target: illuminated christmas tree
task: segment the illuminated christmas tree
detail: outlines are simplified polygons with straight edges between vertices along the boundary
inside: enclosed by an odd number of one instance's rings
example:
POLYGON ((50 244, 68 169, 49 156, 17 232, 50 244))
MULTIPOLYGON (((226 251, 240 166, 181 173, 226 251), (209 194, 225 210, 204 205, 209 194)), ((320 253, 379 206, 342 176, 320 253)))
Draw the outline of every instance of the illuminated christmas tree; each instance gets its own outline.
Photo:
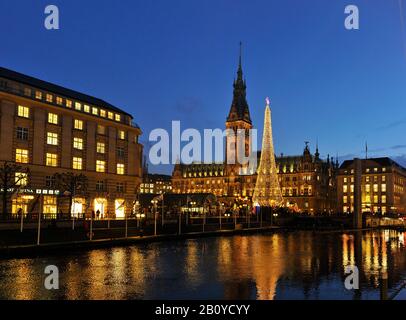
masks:
POLYGON ((261 153, 260 162, 257 172, 257 179, 252 200, 254 205, 255 206, 268 207, 283 206, 283 199, 279 183, 276 167, 272 133, 270 102, 269 98, 266 98, 266 104, 264 122, 264 128, 261 153))

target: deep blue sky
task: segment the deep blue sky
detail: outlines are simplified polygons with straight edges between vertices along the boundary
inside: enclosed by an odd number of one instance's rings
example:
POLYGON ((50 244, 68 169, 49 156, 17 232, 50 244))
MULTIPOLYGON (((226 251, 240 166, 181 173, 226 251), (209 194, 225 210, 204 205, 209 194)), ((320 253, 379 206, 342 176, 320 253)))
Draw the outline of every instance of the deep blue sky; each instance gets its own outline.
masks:
MULTIPOLYGON (((343 158, 364 156, 364 144, 368 141, 370 156, 391 156, 402 162, 406 157, 406 27, 400 18, 406 16, 406 1, 402 0, 262 0, 154 0, 42 1, 2 0, 0 4, 0 65, 104 99, 134 115, 135 120, 143 129, 142 141, 146 141, 151 130, 158 127, 169 128, 172 120, 182 120, 182 128, 223 128, 232 98, 232 83, 237 69, 239 40, 243 42, 243 68, 247 83, 247 96, 254 125, 262 132, 264 97, 271 96, 274 136, 276 153, 297 154, 302 152, 305 140, 310 140, 313 152, 317 138, 322 156, 339 154, 343 158), (61 18, 59 31, 48 31, 43 27, 44 9, 47 4, 59 5, 61 18), (344 7, 349 4, 357 4, 360 11, 360 31, 349 31, 344 28, 344 7)), ((170 172, 169 168, 150 167, 151 172, 170 172)))

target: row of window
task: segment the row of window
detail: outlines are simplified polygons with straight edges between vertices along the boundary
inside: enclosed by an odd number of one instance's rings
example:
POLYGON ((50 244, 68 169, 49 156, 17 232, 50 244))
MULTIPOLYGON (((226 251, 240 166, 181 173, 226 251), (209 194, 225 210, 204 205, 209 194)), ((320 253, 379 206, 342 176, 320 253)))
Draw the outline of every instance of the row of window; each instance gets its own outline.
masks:
MULTIPOLYGON (((16 148, 16 162, 21 163, 29 163, 29 155, 27 149, 22 149, 16 148)), ((58 166, 58 155, 53 153, 46 153, 46 158, 45 165, 48 166, 54 167, 58 166)), ((76 170, 83 170, 83 158, 79 157, 72 157, 72 168, 76 170)), ((102 160, 96 160, 96 172, 102 172, 100 173, 106 172, 106 161, 102 160)), ((116 168, 116 173, 120 175, 125 175, 125 165, 121 163, 117 163, 116 168)))
MULTIPOLYGON (((57 133, 51 132, 47 132, 47 144, 57 146, 59 143, 59 134, 57 133)), ((17 130, 17 138, 21 140, 28 140, 28 129, 26 128, 18 127, 17 130)), ((79 150, 83 150, 84 146, 84 142, 83 138, 75 137, 73 139, 73 148, 79 150)), ((106 149, 105 143, 101 142, 97 142, 96 147, 96 149, 97 153, 104 154, 106 149)), ((125 153, 125 151, 124 147, 117 147, 117 156, 120 157, 124 157, 125 153)))
POLYGON ((311 196, 312 194, 312 188, 310 187, 308 188, 301 188, 299 193, 297 188, 282 188, 282 195, 285 196, 298 196, 299 194, 302 196, 311 196))
MULTIPOLYGON (((42 101, 45 96, 45 101, 49 103, 55 103, 60 106, 64 106, 68 108, 73 108, 78 111, 82 111, 86 113, 116 121, 117 122, 121 122, 122 118, 120 114, 116 113, 100 108, 83 104, 78 101, 73 101, 69 99, 65 99, 59 96, 54 96, 53 94, 47 93, 44 96, 43 91, 35 90, 35 99, 42 101)), ((25 87, 24 90, 24 95, 32 97, 33 93, 31 88, 25 87)))
MULTIPOLYGON (((378 182, 379 180, 379 176, 366 176, 361 179, 365 182, 371 182, 373 178, 373 182, 378 182)), ((349 181, 353 183, 355 181, 353 176, 349 178, 348 177, 344 177, 343 180, 344 183, 347 183, 349 181)), ((386 182, 386 177, 387 176, 383 175, 380 177, 382 182, 386 182)))
MULTIPOLYGON (((381 203, 386 204, 387 200, 387 199, 386 195, 382 195, 380 198, 380 202, 379 202, 379 198, 378 195, 374 195, 372 199, 374 204, 375 203, 381 203)), ((354 201, 354 197, 352 196, 349 197, 345 195, 343 197, 343 202, 344 204, 353 203, 354 201), (350 202, 347 201, 350 200, 350 202)), ((370 195, 366 195, 363 200, 362 202, 367 203, 371 203, 371 197, 370 195)))
MULTIPOLYGON (((96 191, 101 192, 103 192, 107 190, 107 185, 105 180, 100 180, 96 181, 96 191)), ((55 177, 53 176, 46 176, 45 179, 45 183, 46 187, 50 188, 54 188, 55 186, 55 177)), ((116 191, 119 192, 124 193, 125 191, 125 186, 124 182, 117 182, 116 185, 116 191)), ((16 173, 16 182, 22 179, 17 179, 17 177, 22 174, 20 173, 16 173)), ((28 179, 25 179, 26 184, 27 183, 28 179)), ((24 178, 27 178, 26 174, 24 178)))
MULTIPOLYGON (((349 186, 347 185, 343 185, 343 193, 347 193, 349 189, 352 194, 354 191, 354 186, 353 184, 349 186)), ((371 186, 370 184, 366 184, 364 187, 365 192, 368 193, 371 191, 371 186)), ((373 184, 373 192, 379 192, 379 185, 377 184, 373 184)), ((386 187, 386 183, 382 183, 381 186, 381 192, 386 192, 387 188, 386 187)))
MULTIPOLYGON (((18 116, 25 118, 29 118, 30 116, 30 109, 27 107, 19 105, 17 110, 18 116)), ((59 121, 59 116, 56 114, 50 112, 49 114, 48 112, 48 123, 58 125, 59 121)), ((74 122, 74 129, 83 131, 84 129, 84 124, 82 120, 75 119, 74 122)), ((105 135, 106 133, 106 127, 102 125, 98 124, 97 127, 97 133, 101 135, 105 135)), ((122 130, 118 130, 118 137, 121 141, 126 139, 126 132, 122 130)), ((26 128, 19 128, 22 129, 26 129, 27 131, 27 135, 25 139, 23 140, 28 140, 28 129, 26 128)))
MULTIPOLYGON (((366 168, 365 171, 367 173, 374 172, 376 173, 382 171, 380 172, 385 172, 387 171, 385 167, 381 168, 381 169, 380 171, 378 167, 373 167, 375 168, 366 168)), ((354 174, 354 169, 351 169, 350 172, 352 174, 354 174)), ((348 174, 348 171, 346 170, 343 172, 346 174, 348 174)))
MULTIPOLYGON (((109 201, 105 198, 97 198, 92 201, 93 203, 94 218, 99 219, 107 217, 123 218, 125 217, 126 203, 125 199, 112 199, 114 202, 114 215, 108 215, 108 205, 109 201)), ((12 213, 15 214, 22 212, 25 216, 28 212, 30 202, 34 199, 34 196, 23 195, 15 197, 12 201, 12 213)), ((74 198, 72 204, 71 213, 72 217, 77 217, 75 218, 83 217, 83 213, 86 212, 87 204, 86 199, 82 198, 74 198)), ((57 197, 48 195, 43 197, 43 204, 42 208, 44 214, 56 214, 58 208, 57 197)))
MULTIPOLYGON (((385 206, 380 206, 382 207, 376 206, 374 206, 370 208, 366 208, 362 209, 363 212, 367 212, 371 211, 377 213, 381 212, 382 214, 386 214, 387 212, 387 207, 385 206)), ((353 212, 354 210, 354 206, 343 206, 343 212, 347 213, 349 212, 353 212)))

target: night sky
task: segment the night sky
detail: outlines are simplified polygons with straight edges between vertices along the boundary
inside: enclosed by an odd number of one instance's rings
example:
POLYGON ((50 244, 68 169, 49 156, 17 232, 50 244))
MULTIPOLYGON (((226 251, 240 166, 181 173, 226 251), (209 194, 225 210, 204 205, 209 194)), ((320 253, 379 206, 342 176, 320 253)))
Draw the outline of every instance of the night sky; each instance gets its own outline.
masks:
MULTIPOLYGON (((275 148, 277 154, 293 155, 303 152, 304 141, 309 141, 313 153, 317 139, 322 157, 339 154, 341 160, 357 156, 365 158, 365 144, 368 140, 369 156, 389 156, 406 166, 406 23, 406 0, 332 0, 207 0, 81 1, 1 0, 0 5, 0 65, 48 81, 101 98, 131 113, 144 132, 141 141, 147 144, 149 132, 155 128, 170 128, 171 120, 180 120, 182 129, 223 128, 232 101, 232 83, 237 71, 239 42, 243 41, 243 69, 247 82, 247 97, 254 126, 260 129, 259 139, 262 133, 264 102, 266 95, 271 97, 275 148), (60 31, 49 31, 44 28, 44 7, 49 4, 56 4, 60 10, 60 31), (360 30, 352 31, 344 29, 344 7, 349 4, 358 5, 360 12, 360 30)), ((150 167, 150 172, 171 173, 171 167, 150 167)))

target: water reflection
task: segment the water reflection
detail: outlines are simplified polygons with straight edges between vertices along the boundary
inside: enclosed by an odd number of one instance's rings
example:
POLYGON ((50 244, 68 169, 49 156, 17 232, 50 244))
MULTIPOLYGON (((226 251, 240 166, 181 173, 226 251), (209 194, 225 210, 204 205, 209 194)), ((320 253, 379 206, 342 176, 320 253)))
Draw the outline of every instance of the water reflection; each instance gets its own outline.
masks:
POLYGON ((379 299, 379 274, 387 271, 389 291, 394 290, 406 276, 405 233, 387 230, 373 232, 345 234, 333 233, 294 232, 265 235, 241 236, 180 241, 122 248, 104 249, 43 258, 0 261, 0 299, 262 299, 379 299), (43 272, 46 266, 52 264, 58 266, 60 273, 60 291, 47 291, 43 285, 45 277, 43 272), (344 288, 345 266, 356 264, 360 273, 360 290, 349 291, 344 288))

